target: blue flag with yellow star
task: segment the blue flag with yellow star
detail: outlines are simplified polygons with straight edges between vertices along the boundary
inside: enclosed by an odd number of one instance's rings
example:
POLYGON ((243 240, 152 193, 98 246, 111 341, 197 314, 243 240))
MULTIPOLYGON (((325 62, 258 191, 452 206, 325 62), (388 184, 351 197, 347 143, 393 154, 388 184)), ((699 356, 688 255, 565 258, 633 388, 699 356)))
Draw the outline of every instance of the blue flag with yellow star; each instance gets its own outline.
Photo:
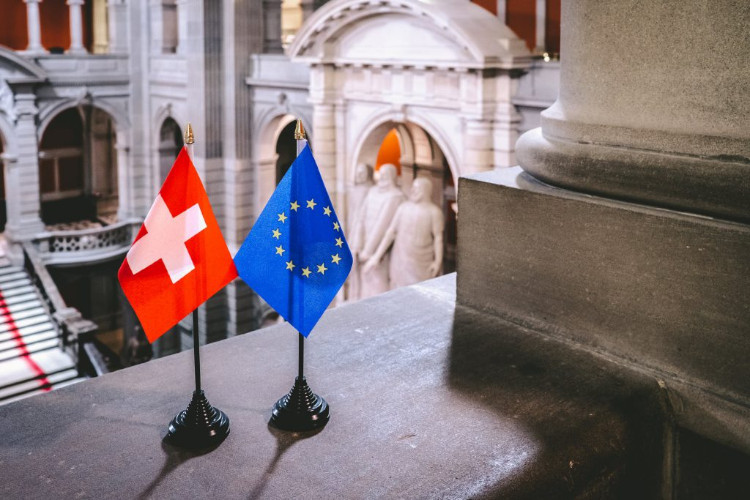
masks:
POLYGON ((310 149, 307 145, 294 162, 279 184, 236 255, 234 260, 239 276, 273 308, 303 335, 307 337, 345 281, 351 269, 353 260, 341 227, 310 149))

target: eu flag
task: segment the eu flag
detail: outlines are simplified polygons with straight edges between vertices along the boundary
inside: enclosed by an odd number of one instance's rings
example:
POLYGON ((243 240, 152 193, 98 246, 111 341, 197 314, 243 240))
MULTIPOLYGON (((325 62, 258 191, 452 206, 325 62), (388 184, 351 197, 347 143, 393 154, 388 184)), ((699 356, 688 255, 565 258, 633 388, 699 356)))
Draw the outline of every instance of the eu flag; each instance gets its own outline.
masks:
POLYGON ((353 260, 341 227, 310 149, 306 146, 281 181, 234 258, 239 276, 273 308, 303 335, 307 337, 348 276, 353 260))

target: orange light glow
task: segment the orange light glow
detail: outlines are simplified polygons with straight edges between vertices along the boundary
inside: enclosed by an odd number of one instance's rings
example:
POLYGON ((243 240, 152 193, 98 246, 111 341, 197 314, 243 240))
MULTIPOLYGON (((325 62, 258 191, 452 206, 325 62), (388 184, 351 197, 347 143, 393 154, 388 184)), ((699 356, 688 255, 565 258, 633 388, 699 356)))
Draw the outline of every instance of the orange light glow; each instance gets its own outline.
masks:
POLYGON ((377 171, 381 165, 389 163, 395 165, 399 176, 401 175, 401 166, 400 162, 401 152, 399 138, 396 129, 391 129, 382 142, 377 155, 375 170, 377 171))

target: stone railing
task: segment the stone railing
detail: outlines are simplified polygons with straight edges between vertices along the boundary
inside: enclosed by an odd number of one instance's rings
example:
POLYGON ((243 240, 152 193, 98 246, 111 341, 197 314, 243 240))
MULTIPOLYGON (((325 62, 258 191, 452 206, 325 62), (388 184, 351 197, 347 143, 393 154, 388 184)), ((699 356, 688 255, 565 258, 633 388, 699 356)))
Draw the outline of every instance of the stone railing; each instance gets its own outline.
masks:
POLYGON ((45 264, 59 264, 94 263, 117 257, 125 253, 129 248, 142 221, 138 219, 131 219, 98 228, 75 230, 50 231, 37 234, 31 242, 45 264))
POLYGON ((93 336, 97 331, 97 326, 94 322, 84 318, 78 310, 68 306, 65 302, 42 260, 34 245, 29 243, 23 243, 24 261, 24 267, 43 300, 44 306, 57 329, 60 341, 60 347, 72 354, 76 360, 80 363, 80 345, 91 340, 93 336))

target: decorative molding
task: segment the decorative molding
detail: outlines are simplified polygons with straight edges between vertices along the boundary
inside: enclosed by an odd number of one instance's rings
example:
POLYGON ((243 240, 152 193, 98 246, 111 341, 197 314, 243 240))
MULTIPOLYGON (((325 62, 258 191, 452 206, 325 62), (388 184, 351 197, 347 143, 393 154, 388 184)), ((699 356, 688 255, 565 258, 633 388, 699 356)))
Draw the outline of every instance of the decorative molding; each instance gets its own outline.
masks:
POLYGON ((416 22, 432 25, 433 31, 452 41, 457 48, 465 49, 467 56, 465 61, 445 62, 440 66, 458 65, 479 68, 526 68, 531 62, 531 55, 523 42, 495 16, 479 6, 469 3, 460 3, 453 0, 434 0, 428 3, 417 0, 381 0, 375 4, 369 0, 332 0, 316 11, 298 32, 287 52, 293 60, 304 60, 308 62, 328 63, 336 61, 337 57, 329 56, 325 50, 329 43, 339 38, 359 22, 367 18, 369 23, 376 16, 397 15, 411 17, 416 22))

